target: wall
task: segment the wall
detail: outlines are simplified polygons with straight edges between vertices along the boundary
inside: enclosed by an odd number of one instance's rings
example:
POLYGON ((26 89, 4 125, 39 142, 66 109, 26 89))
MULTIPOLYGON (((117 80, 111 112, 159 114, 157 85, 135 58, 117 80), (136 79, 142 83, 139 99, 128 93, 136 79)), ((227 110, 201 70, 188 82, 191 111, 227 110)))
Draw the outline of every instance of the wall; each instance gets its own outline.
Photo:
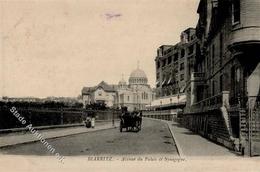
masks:
POLYGON ((183 115, 181 120, 181 124, 192 131, 201 135, 213 141, 221 144, 229 148, 233 149, 233 144, 231 140, 230 139, 229 133, 224 121, 223 116, 219 110, 214 110, 216 111, 211 111, 206 113, 200 114, 185 114, 183 115))
MULTIPOLYGON (((83 121, 90 112, 90 111, 86 111, 80 108, 68 109, 70 108, 51 108, 53 109, 45 108, 22 108, 16 107, 19 114, 26 120, 27 124, 27 125, 31 124, 36 127, 37 126, 50 126, 54 125, 73 124, 83 123, 83 121)), ((10 111, 11 106, 0 106, 0 129, 19 128, 25 127, 17 119, 10 111)), ((112 111, 108 110, 106 111, 91 111, 93 112, 97 115, 97 121, 112 121, 113 118, 118 119, 120 112, 118 111, 112 111)))

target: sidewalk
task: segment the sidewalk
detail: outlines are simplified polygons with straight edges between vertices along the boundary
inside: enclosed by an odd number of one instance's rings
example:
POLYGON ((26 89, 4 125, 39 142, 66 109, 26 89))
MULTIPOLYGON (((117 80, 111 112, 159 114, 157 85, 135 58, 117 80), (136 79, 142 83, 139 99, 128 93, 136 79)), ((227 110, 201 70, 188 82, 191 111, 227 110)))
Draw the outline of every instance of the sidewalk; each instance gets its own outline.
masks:
POLYGON ((223 146, 222 146, 210 141, 203 137, 181 126, 177 123, 169 121, 167 121, 170 130, 173 136, 180 155, 181 157, 190 158, 197 157, 202 158, 213 159, 217 159, 222 157, 222 159, 224 155, 226 159, 230 157, 233 158, 242 158, 242 156, 239 156, 232 152, 228 149, 223 146))
MULTIPOLYGON (((111 122, 108 123, 101 123, 96 125, 95 128, 86 128, 85 126, 69 128, 62 129, 58 129, 50 130, 52 129, 44 130, 36 130, 42 135, 45 140, 55 138, 61 137, 78 134, 83 133, 98 131, 102 130, 116 128, 114 127, 119 125, 115 121, 115 126, 114 125, 113 127, 111 122)), ((29 132, 28 132, 24 134, 19 133, 15 134, 0 136, 0 148, 21 144, 35 142, 40 141, 34 135, 29 132)))

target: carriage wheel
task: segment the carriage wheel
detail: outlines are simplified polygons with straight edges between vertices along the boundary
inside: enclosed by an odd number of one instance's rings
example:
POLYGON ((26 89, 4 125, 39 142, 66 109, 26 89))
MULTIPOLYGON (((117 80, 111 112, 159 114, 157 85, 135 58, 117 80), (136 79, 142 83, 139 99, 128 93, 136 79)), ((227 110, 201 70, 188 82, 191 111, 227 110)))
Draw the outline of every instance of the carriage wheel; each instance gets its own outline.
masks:
POLYGON ((122 132, 122 123, 120 121, 120 132, 122 132))

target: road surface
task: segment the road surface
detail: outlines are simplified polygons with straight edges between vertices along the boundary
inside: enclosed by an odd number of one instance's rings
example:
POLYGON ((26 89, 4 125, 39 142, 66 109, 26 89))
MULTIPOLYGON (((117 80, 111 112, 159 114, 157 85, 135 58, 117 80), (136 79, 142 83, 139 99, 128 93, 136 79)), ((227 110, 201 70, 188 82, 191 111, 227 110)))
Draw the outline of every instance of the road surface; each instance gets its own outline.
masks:
MULTIPOLYGON (((174 155, 178 156, 178 155, 174 140, 172 137, 167 125, 163 122, 146 119, 143 120, 142 130, 139 132, 125 132, 120 133, 118 128, 98 131, 87 133, 80 134, 47 140, 55 149, 55 151, 64 156, 71 156, 86 155, 90 156, 97 155, 170 155, 168 156, 174 155)), ((47 148, 39 142, 35 142, 33 143, 23 144, 0 149, 0 153, 18 155, 51 155, 47 148)))

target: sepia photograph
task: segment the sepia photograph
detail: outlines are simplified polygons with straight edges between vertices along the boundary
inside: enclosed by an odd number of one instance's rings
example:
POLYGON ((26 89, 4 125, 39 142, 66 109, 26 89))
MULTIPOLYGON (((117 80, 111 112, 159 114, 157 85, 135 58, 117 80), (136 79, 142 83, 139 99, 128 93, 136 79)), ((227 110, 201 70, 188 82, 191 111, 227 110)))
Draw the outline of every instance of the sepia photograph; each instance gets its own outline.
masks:
POLYGON ((85 170, 110 172, 119 171, 246 171, 260 172, 260 9, 260 0, 0 0, 0 171, 81 171, 85 170))

